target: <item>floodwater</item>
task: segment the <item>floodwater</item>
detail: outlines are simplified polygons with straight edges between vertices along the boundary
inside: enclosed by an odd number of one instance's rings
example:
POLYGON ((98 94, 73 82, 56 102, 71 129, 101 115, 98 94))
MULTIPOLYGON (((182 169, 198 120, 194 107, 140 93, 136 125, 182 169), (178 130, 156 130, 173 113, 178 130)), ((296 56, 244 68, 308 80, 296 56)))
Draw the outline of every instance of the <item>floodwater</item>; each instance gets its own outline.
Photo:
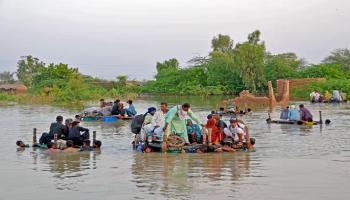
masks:
MULTIPOLYGON (((72 117, 78 110, 40 105, 0 105, 1 120, 0 161, 0 199, 38 199, 180 199, 281 199, 343 199, 350 200, 350 108, 348 104, 336 105, 310 105, 304 101, 318 120, 318 111, 322 110, 324 119, 328 118, 332 120, 331 125, 309 127, 273 124, 266 125, 267 109, 255 110, 252 116, 242 117, 251 127, 251 131, 257 142, 255 152, 216 153, 206 154, 164 154, 158 153, 142 154, 132 151, 130 143, 133 137, 129 130, 129 122, 122 121, 115 124, 105 124, 90 122, 81 125, 97 132, 97 138, 103 141, 103 147, 100 153, 95 152, 72 154, 48 154, 44 151, 28 148, 21 152, 16 151, 15 140, 21 139, 30 144, 32 139, 32 128, 37 128, 40 133, 46 131, 57 115, 72 117)), ((213 109, 219 99, 199 99, 189 101, 194 105, 194 111, 204 120, 209 111, 213 109)), ((152 98, 135 102, 136 108, 143 113, 148 106, 159 104, 162 98, 152 98)), ((172 104, 185 101, 185 99, 170 99, 172 104)), ((278 116, 279 108, 271 114, 274 118, 278 116)))

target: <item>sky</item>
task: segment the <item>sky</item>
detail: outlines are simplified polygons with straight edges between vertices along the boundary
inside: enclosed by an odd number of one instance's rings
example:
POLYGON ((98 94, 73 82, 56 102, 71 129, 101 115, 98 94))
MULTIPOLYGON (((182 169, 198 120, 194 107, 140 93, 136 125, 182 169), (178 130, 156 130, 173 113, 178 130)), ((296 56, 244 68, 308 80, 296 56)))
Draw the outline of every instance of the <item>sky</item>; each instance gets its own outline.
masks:
POLYGON ((78 67, 82 73, 105 79, 114 79, 120 75, 126 75, 131 79, 152 79, 156 73, 156 63, 172 58, 177 58, 182 66, 188 66, 187 61, 197 55, 206 56, 210 50, 211 40, 217 34, 226 34, 231 36, 235 43, 245 41, 249 33, 257 29, 261 31, 261 37, 266 43, 267 50, 275 54, 289 52, 293 52, 310 63, 318 63, 334 49, 350 47, 350 1, 346 0, 151 0, 0 0, 0 71, 15 71, 17 62, 23 55, 32 55, 47 63, 66 63, 73 67, 78 67))

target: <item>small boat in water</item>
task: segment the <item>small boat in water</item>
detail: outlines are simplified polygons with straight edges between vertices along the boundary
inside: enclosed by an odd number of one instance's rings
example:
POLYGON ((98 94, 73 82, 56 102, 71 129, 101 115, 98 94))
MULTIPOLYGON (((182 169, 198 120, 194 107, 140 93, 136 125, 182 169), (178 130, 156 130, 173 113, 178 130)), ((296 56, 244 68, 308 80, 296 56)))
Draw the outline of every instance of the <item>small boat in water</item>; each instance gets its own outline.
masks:
MULTIPOLYGON (((222 141, 226 144, 221 145, 209 144, 194 143, 186 145, 184 139, 177 135, 170 135, 167 139, 167 151, 165 152, 172 153, 199 153, 222 152, 232 152, 241 150, 245 151, 249 150, 247 144, 243 143, 238 145, 232 142, 222 141)), ((145 143, 142 144, 140 143, 133 148, 139 152, 143 152, 147 153, 154 152, 163 152, 162 147, 163 143, 161 138, 155 135, 150 135, 146 136, 145 143)), ((251 137, 251 144, 254 145, 255 143, 255 139, 251 137)), ((135 141, 132 143, 135 144, 135 141)))
MULTIPOLYGON (((322 117, 322 111, 319 111, 319 115, 320 119, 319 121, 312 121, 312 122, 297 120, 299 121, 293 120, 283 120, 279 119, 277 120, 271 119, 270 113, 268 113, 268 118, 266 120, 267 123, 270 124, 282 124, 299 125, 318 125, 323 124, 322 117)), ((328 119, 326 119, 325 122, 325 124, 330 124, 331 121, 328 119)))
POLYGON ((111 122, 115 122, 119 120, 132 120, 133 118, 134 117, 127 116, 127 117, 111 116, 88 116, 84 117, 81 117, 80 120, 83 121, 95 121, 108 122, 106 123, 111 122))

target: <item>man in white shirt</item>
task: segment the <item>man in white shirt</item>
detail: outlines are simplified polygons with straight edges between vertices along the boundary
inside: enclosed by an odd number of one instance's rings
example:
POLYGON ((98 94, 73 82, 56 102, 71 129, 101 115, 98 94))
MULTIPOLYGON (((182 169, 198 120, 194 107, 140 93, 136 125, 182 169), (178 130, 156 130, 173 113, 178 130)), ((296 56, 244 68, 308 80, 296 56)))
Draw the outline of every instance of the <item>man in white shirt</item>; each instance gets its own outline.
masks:
POLYGON ((156 111, 152 118, 152 120, 150 124, 144 126, 144 131, 147 133, 154 132, 157 136, 158 137, 162 137, 163 133, 163 129, 165 122, 165 116, 168 110, 166 102, 162 102, 161 105, 160 110, 156 111))
MULTIPOLYGON (((245 127, 240 127, 238 122, 237 119, 233 118, 234 119, 230 119, 230 126, 226 128, 224 128, 224 133, 226 137, 231 138, 235 141, 233 142, 240 142, 241 139, 242 141, 245 135, 244 128, 245 127)), ((241 126, 244 126, 242 123, 241 126)))

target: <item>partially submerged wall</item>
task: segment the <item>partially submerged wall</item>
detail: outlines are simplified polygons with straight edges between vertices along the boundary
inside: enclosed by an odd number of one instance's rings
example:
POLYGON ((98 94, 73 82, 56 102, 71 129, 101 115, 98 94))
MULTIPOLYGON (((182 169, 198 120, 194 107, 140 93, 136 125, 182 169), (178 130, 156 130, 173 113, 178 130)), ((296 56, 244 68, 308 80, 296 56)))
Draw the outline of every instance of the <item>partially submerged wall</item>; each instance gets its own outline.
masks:
POLYGON ((257 97, 253 95, 247 90, 243 90, 240 94, 239 97, 234 98, 233 101, 234 104, 240 107, 244 107, 245 108, 249 106, 255 105, 268 106, 270 105, 270 99, 267 97, 257 97))
POLYGON ((1 85, 0 86, 0 92, 6 92, 12 94, 26 93, 28 89, 25 85, 21 84, 3 84, 1 85))
MULTIPOLYGON (((322 82, 327 80, 324 78, 302 78, 300 79, 290 79, 289 82, 289 91, 288 95, 293 93, 296 90, 306 88, 312 84, 313 83, 318 82, 322 82)), ((286 80, 277 80, 277 92, 276 96, 278 100, 282 100, 279 98, 281 98, 284 88, 283 82, 286 80)), ((305 92, 309 93, 311 91, 305 91, 305 92)))

